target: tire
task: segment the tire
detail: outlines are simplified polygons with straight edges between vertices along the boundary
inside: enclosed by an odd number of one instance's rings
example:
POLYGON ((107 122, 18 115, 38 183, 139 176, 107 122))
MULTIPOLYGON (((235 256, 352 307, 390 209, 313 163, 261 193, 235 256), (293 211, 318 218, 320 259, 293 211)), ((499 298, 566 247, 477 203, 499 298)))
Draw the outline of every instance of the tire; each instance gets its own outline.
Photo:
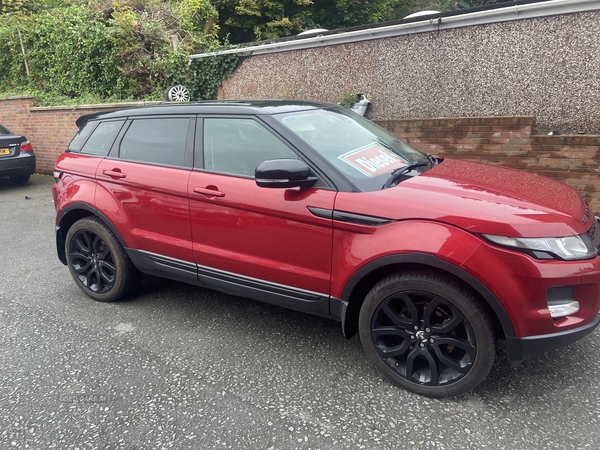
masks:
POLYGON ((114 301, 128 294, 139 285, 141 274, 128 257, 123 247, 110 229, 101 221, 95 217, 86 217, 75 222, 68 231, 66 239, 66 248, 67 264, 73 278, 82 291, 95 300, 103 302, 109 302, 114 301))
POLYGON ((165 96, 167 101, 176 102, 189 102, 191 97, 190 91, 184 86, 180 85, 176 85, 168 88, 165 92, 165 96))
POLYGON ((164 97, 165 101, 170 101, 169 98, 169 93, 173 86, 169 86, 165 89, 164 93, 164 97))
POLYGON ((437 398, 459 395, 468 392, 484 380, 492 367, 496 351, 496 340, 491 319, 469 290, 445 277, 425 272, 409 272, 386 277, 372 288, 362 305, 359 318, 359 330, 361 341, 366 353, 383 375, 397 385, 411 392, 437 398))
POLYGON ((23 184, 29 181, 31 174, 22 174, 24 175, 19 175, 11 176, 10 179, 13 182, 17 184, 23 184))

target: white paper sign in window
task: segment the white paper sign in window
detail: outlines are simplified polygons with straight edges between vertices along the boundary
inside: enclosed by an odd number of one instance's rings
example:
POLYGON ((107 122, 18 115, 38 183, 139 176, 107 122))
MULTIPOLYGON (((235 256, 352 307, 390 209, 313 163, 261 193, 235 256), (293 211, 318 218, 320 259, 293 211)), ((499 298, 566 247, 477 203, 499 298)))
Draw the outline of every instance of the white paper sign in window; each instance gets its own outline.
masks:
POLYGON ((396 155, 376 143, 341 155, 337 158, 354 167, 369 177, 375 177, 383 174, 390 173, 395 169, 405 166, 407 163, 396 155))

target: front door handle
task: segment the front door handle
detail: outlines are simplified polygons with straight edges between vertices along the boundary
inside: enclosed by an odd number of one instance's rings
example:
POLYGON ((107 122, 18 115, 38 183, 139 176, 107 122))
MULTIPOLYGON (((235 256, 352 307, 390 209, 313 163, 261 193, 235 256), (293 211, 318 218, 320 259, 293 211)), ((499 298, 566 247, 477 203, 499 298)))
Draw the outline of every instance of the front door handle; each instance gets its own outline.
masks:
POLYGON ((224 197, 226 193, 219 191, 217 187, 213 185, 210 185, 203 188, 201 187, 194 187, 193 191, 196 193, 206 196, 207 198, 224 197))
POLYGON ((104 170, 102 173, 105 175, 115 179, 122 179, 126 178, 126 175, 119 170, 121 169, 115 169, 111 170, 104 170))

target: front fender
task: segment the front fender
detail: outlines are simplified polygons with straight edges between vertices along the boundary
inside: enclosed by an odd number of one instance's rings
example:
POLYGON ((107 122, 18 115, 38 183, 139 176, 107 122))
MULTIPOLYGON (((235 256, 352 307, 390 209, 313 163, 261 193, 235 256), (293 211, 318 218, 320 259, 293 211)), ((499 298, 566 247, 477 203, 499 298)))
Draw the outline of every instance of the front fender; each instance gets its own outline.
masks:
POLYGON ((514 329, 511 321, 500 301, 482 282, 468 272, 463 265, 482 243, 479 238, 461 229, 446 224, 429 221, 413 220, 396 222, 376 227, 370 227, 370 231, 363 233, 352 232, 346 229, 336 228, 334 234, 332 280, 332 295, 340 301, 338 307, 332 306, 332 315, 337 316, 342 320, 344 334, 348 337, 356 332, 356 323, 361 304, 369 290, 381 277, 398 270, 417 270, 430 269, 448 274, 468 285, 483 298, 495 314, 506 336, 514 336, 514 329))
POLYGON ((350 229, 344 225, 339 226, 334 223, 332 282, 331 290, 334 297, 345 299, 344 294, 352 284, 350 279, 354 279, 374 262, 386 257, 416 253, 434 255, 439 259, 459 268, 475 250, 481 245, 481 241, 473 235, 461 229, 446 224, 421 220, 408 220, 389 223, 384 225, 364 227, 366 232, 350 229))

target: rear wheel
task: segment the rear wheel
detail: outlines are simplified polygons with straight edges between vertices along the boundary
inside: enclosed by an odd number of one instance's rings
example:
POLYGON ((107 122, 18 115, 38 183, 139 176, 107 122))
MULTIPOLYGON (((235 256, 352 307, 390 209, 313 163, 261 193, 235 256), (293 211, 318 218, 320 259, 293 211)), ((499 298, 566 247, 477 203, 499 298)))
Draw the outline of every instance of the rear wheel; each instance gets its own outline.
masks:
POLYGON ((394 383, 412 392, 433 397, 444 397, 462 394, 474 388, 487 376, 494 362, 496 343, 492 323, 488 315, 468 289, 447 278, 424 272, 410 272, 387 277, 374 286, 367 296, 360 312, 359 323, 360 337, 367 354, 381 372, 394 383))
POLYGON ((68 267, 76 283, 87 295, 98 301, 108 302, 116 300, 131 292, 138 285, 142 275, 133 264, 118 240, 112 232, 105 224, 95 217, 86 217, 74 223, 68 231, 66 239, 66 252, 68 267))

